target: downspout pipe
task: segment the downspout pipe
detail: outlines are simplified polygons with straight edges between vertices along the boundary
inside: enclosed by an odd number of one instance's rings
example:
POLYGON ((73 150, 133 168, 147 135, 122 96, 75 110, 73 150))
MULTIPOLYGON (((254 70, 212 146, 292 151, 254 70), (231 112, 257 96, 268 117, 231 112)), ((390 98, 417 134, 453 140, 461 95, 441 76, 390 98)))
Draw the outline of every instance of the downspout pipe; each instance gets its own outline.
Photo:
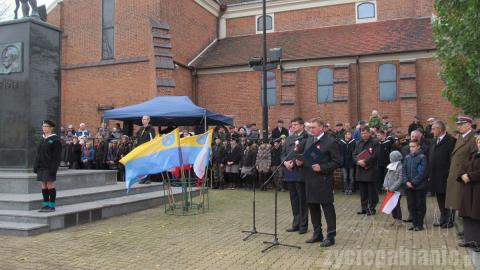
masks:
POLYGON ((356 81, 356 109, 357 121, 360 121, 361 119, 361 105, 360 96, 361 98, 360 91, 361 93, 360 84, 360 60, 360 56, 356 56, 356 77, 355 75, 356 81))

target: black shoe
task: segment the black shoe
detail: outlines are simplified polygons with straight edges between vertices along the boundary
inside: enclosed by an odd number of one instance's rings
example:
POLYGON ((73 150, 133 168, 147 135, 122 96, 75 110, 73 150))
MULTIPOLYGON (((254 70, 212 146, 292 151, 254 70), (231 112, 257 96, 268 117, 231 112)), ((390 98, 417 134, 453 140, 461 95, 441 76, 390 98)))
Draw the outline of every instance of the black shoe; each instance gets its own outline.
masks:
POLYGON ((299 228, 291 227, 293 228, 290 228, 286 229, 286 232, 294 232, 299 231, 299 228))
POLYGON ((307 233, 307 229, 301 229, 297 232, 300 234, 304 234, 307 233))
POLYGON ((325 240, 320 243, 320 247, 326 247, 333 246, 335 244, 335 240, 333 239, 327 239, 325 240))
POLYGON ((405 222, 409 223, 413 222, 413 219, 409 218, 408 219, 404 219, 403 222, 405 222))
POLYGON ((441 228, 450 228, 454 227, 454 224, 452 223, 445 223, 441 225, 441 228))
POLYGON ((45 212, 55 212, 55 208, 53 207, 46 207, 49 208, 44 211, 45 212))
POLYGON ((416 227, 414 226, 412 226, 407 229, 411 231, 415 230, 416 227))
POLYGON ((362 215, 362 214, 366 214, 368 212, 365 210, 360 210, 362 211, 358 211, 357 214, 362 215))
POLYGON ((458 244, 459 247, 463 247, 467 248, 468 247, 472 247, 472 248, 476 247, 475 243, 473 241, 469 242, 467 242, 463 240, 461 241, 459 241, 458 244))
POLYGON ((37 211, 39 212, 48 212, 49 208, 48 206, 43 206, 42 208, 37 211))
POLYGON ((444 225, 444 223, 440 223, 436 222, 432 224, 434 228, 435 227, 443 227, 444 225))
POLYGON ((366 215, 369 216, 375 215, 376 214, 376 210, 374 209, 370 210, 367 210, 367 211, 366 215))
POLYGON ((323 237, 317 237, 313 236, 312 238, 305 241, 305 243, 309 243, 309 244, 317 242, 322 242, 324 241, 323 237))
POLYGON ((457 232, 457 236, 460 237, 464 237, 464 232, 463 231, 461 232, 457 232))

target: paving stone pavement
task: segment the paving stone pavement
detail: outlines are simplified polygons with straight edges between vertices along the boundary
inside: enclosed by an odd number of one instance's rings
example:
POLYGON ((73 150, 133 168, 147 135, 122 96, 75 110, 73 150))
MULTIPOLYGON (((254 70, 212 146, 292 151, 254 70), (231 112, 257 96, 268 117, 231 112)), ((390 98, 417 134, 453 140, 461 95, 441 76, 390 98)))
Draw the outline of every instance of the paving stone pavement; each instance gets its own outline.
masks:
MULTIPOLYGON (((337 230, 336 246, 321 249, 318 244, 304 244, 311 235, 311 227, 306 235, 284 232, 292 220, 288 193, 279 193, 279 214, 278 218, 279 240, 283 243, 302 246, 300 250, 283 247, 276 247, 264 253, 260 251, 267 246, 262 242, 273 240, 269 235, 256 235, 244 242, 241 230, 251 230, 251 192, 243 190, 215 190, 210 193, 210 212, 192 216, 173 216, 164 214, 164 207, 160 207, 32 237, 20 237, 0 236, 0 270, 21 269, 93 269, 97 270, 110 269, 308 269, 450 269, 474 269, 468 251, 456 245, 456 235, 453 229, 435 229, 431 226, 433 218, 438 212, 434 198, 428 198, 427 216, 426 220, 427 230, 420 232, 409 232, 404 224, 400 227, 389 227, 390 217, 380 213, 372 217, 356 215, 359 204, 359 195, 348 196, 336 194, 337 230)), ((273 232, 273 192, 257 192, 257 230, 264 232, 273 232)), ((406 200, 402 200, 403 214, 407 213, 406 200)))

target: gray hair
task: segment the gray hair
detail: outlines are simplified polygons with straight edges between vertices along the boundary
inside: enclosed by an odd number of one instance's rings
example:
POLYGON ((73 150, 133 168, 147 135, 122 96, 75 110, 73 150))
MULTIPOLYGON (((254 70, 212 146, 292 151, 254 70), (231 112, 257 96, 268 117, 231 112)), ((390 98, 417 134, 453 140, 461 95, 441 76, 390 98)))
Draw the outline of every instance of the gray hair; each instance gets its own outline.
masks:
POLYGON ((443 121, 438 120, 436 121, 432 124, 432 126, 434 125, 441 129, 443 131, 447 130, 446 129, 446 127, 445 123, 441 122, 443 121))

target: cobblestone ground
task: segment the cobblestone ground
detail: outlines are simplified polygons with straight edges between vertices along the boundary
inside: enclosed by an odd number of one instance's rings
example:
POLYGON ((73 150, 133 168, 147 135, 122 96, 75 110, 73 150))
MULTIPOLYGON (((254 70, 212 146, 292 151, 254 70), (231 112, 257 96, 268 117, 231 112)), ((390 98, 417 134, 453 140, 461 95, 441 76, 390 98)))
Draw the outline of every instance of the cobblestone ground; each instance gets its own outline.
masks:
MULTIPOLYGON (((279 240, 283 243, 301 246, 301 250, 283 247, 276 247, 264 253, 260 252, 266 245, 262 242, 272 240, 270 235, 256 235, 244 242, 241 230, 251 230, 251 193, 243 190, 211 191, 210 198, 210 212, 193 216, 174 216, 164 214, 164 208, 160 207, 144 211, 32 237, 12 237, 0 236, 0 269, 93 269, 97 270, 106 269, 378 269, 473 269, 470 258, 465 249, 457 247, 455 230, 433 229, 431 225, 436 209, 433 198, 428 198, 427 230, 420 232, 408 232, 405 225, 395 228, 386 225, 391 219, 382 213, 372 217, 355 215, 359 204, 358 195, 348 196, 336 195, 337 231, 336 245, 327 249, 304 243, 311 235, 311 228, 306 235, 285 232, 291 221, 291 214, 288 193, 279 193, 279 240)), ((273 232, 273 192, 257 192, 257 230, 267 232, 273 232)), ((406 201, 402 202, 406 214, 406 201)))

